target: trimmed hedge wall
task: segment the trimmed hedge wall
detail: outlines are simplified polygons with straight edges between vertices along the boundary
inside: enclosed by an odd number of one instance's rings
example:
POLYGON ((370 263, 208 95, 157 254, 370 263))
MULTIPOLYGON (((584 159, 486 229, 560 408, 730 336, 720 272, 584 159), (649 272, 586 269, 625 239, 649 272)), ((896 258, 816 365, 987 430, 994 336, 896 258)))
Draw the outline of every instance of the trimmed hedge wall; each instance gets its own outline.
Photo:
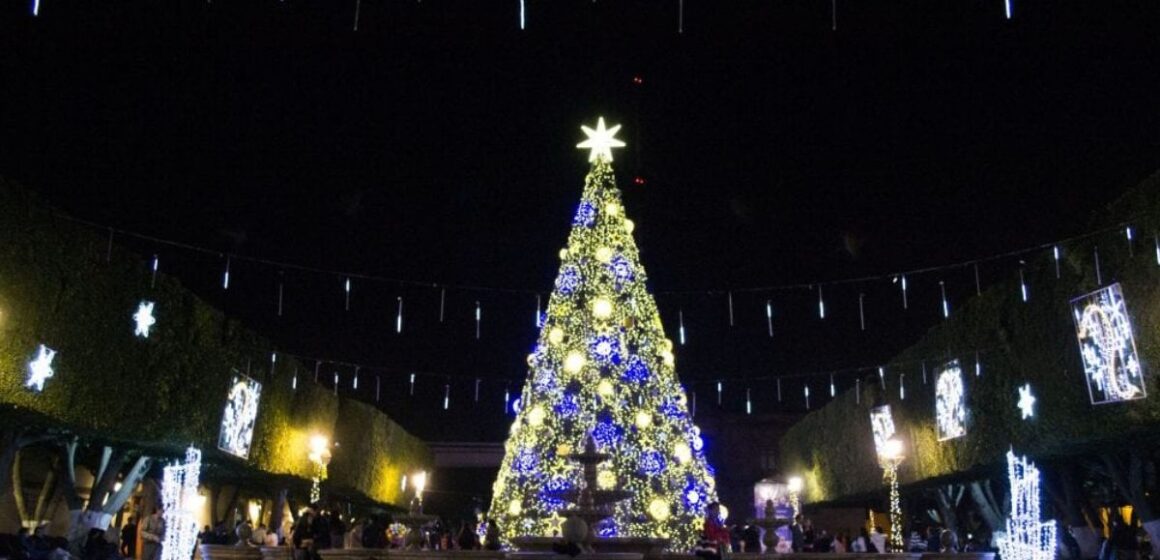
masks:
POLYGON ((132 445, 157 455, 179 456, 184 447, 193 442, 219 467, 240 469, 248 475, 287 475, 308 479, 313 469, 306 458, 310 434, 327 434, 342 446, 335 450, 330 484, 379 503, 403 505, 398 490, 401 473, 430 468, 431 456, 425 445, 371 406, 341 399, 305 379, 294 392, 289 378, 296 364, 281 356, 274 371, 270 371, 269 343, 195 297, 175 279, 160 274, 151 288, 149 266, 134 254, 114 247, 111 262, 106 262, 106 237, 58 216, 32 194, 0 178, 0 421, 26 422, 31 418, 47 427, 67 429, 94 440, 132 445), (247 363, 263 364, 249 374, 264 384, 250 458, 244 461, 216 451, 218 432, 233 369, 245 371, 247 363), (59 352, 53 363, 55 373, 40 394, 24 388, 28 362, 42 343, 59 352), (147 340, 134 337, 132 315, 143 299, 156 302, 157 322, 147 340))
POLYGON ((881 490, 883 484, 872 441, 869 412, 879 398, 891 405, 897 432, 905 444, 907 457, 899 471, 902 484, 922 485, 946 478, 1005 472, 1004 454, 1010 447, 1041 459, 1077 455, 1109 445, 1143 444, 1155 440, 1160 412, 1156 367, 1160 362, 1160 274, 1150 236, 1160 228, 1160 172, 1135 187, 1093 219, 1092 232, 1128 221, 1138 233, 1134 257, 1129 255, 1123 230, 1112 231, 1066 247, 1061 279, 1057 279, 1049 249, 1026 263, 1030 302, 1021 302, 1016 264, 1010 262, 1012 277, 953 310, 950 318, 891 361, 901 365, 887 368, 886 390, 882 392, 876 375, 864 379, 860 405, 851 389, 802 419, 781 440, 782 463, 787 472, 802 473, 807 482, 804 499, 810 502, 851 501, 881 490), (1138 352, 1145 369, 1149 399, 1127 403, 1091 406, 1075 335, 1069 300, 1098 288, 1092 255, 1098 243, 1104 284, 1120 281, 1133 323, 1138 352), (935 425, 934 376, 942 361, 931 357, 959 358, 963 369, 969 415, 967 436, 939 443, 935 425), (1034 418, 1022 421, 1018 407, 1018 387, 1029 382, 1036 400, 1034 418), (906 400, 898 399, 898 373, 906 373, 906 400), (981 349, 982 376, 974 376, 975 348, 981 349), (925 359, 931 382, 923 386, 920 361, 925 359))

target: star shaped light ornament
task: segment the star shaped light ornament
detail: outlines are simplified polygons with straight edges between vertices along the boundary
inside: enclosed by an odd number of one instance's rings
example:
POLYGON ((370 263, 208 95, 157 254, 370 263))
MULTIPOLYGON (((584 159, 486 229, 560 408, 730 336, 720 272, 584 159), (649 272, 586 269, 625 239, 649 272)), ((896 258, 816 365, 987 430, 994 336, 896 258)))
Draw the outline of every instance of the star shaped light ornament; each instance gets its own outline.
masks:
POLYGON ((1026 384, 1023 386, 1018 388, 1019 394, 1019 400, 1017 405, 1021 412, 1021 419, 1027 419, 1034 416, 1034 406, 1036 399, 1032 394, 1030 385, 1026 384))
POLYGON ((137 312, 132 316, 136 324, 135 331, 135 335, 144 338, 148 338, 151 327, 156 324, 156 319, 153 315, 155 303, 148 301, 142 301, 139 305, 137 312))
POLYGON ((29 374, 26 383, 26 387, 39 392, 43 391, 46 380, 54 376, 54 371, 51 365, 57 351, 50 349, 43 345, 40 345, 37 357, 28 364, 29 374))
POLYGON ((614 137, 622 125, 616 125, 607 129, 603 118, 599 116, 597 125, 595 129, 582 125, 581 128, 588 138, 577 145, 577 148, 590 149, 589 162, 595 162, 601 159, 610 163, 613 159, 611 149, 624 147, 626 143, 614 137))

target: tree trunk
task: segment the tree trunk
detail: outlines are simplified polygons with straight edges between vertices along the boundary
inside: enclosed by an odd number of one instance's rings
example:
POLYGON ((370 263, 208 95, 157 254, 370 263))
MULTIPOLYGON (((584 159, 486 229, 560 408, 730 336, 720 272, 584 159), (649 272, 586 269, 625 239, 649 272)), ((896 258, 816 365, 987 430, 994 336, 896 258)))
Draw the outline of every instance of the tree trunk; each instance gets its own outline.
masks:
POLYGON ((18 489, 20 485, 13 485, 13 468, 25 429, 21 427, 6 426, 0 429, 0 492, 12 492, 18 489), (12 485, 7 488, 3 486, 12 485))
POLYGON ((275 496, 269 519, 269 523, 268 530, 276 533, 280 539, 284 537, 282 529, 283 520, 287 497, 288 489, 280 489, 275 492, 275 496))
POLYGON ((1044 486, 1053 502, 1061 525, 1069 530, 1076 541, 1080 551, 1080 557, 1073 560, 1098 557, 1099 539, 1095 529, 1091 526, 1085 513, 1086 500, 1076 472, 1076 464, 1065 463, 1045 472, 1044 486))
POLYGON ((992 482, 989 478, 982 481, 971 481, 970 486, 971 495, 977 506, 983 521, 993 533, 1005 529, 1003 508, 1001 503, 997 500, 992 490, 992 482))
POLYGON ((1141 521, 1152 542, 1160 542, 1160 520, 1148 499, 1145 477, 1147 462, 1136 450, 1128 452, 1126 461, 1118 454, 1104 454, 1103 460, 1119 494, 1132 505, 1133 512, 1141 521))
POLYGON ((950 484, 941 486, 935 488, 935 497, 942 523, 945 528, 956 534, 959 532, 959 524, 957 510, 965 491, 965 487, 961 484, 950 484))

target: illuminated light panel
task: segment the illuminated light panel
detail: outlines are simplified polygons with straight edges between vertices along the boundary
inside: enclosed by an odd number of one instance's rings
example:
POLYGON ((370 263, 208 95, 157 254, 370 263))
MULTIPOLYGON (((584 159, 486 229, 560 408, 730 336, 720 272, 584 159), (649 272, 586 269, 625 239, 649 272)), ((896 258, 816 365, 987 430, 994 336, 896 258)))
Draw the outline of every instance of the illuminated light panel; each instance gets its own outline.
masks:
POLYGON ((963 436, 967 431, 966 423, 967 417, 965 398, 965 388, 961 368, 958 360, 953 360, 944 366, 936 376, 936 420, 939 441, 945 441, 963 436))
POLYGON ((1146 398, 1146 386, 1134 339, 1130 318, 1120 285, 1116 283, 1071 301, 1073 318, 1075 322, 1077 339, 1092 404, 1100 404, 1129 401, 1146 398))
POLYGON ((43 391, 44 385, 47 380, 55 375, 52 363, 56 355, 56 351, 47 347, 43 344, 38 347, 38 353, 36 358, 29 362, 28 367, 29 372, 25 383, 25 387, 33 390, 39 392, 43 391))
POLYGON ((220 427, 218 446, 221 450, 244 459, 249 456, 255 423, 257 418, 262 387, 260 383, 249 377, 235 372, 228 395, 220 427))
POLYGON ((1034 406, 1037 399, 1033 396, 1030 385, 1029 383, 1018 388, 1019 398, 1017 406, 1021 412, 1021 418, 1025 420, 1034 416, 1034 406))
POLYGON ((154 314, 155 303, 150 301, 141 301, 137 310, 132 317, 135 323, 134 335, 143 338, 149 338, 150 330, 157 322, 154 314))
POLYGON ((577 149, 590 149, 589 162, 596 162, 600 160, 607 162, 613 162, 612 148, 620 148, 625 146, 624 142, 614 137, 622 125, 616 125, 607 129, 603 118, 599 116, 596 129, 581 125, 581 129, 588 138, 577 145, 577 149))
POLYGON ((884 456, 886 448, 886 442, 895 436, 895 425, 893 420, 891 407, 888 405, 884 405, 871 409, 870 418, 873 439, 877 455, 880 457, 884 456))
POLYGON ((1040 474, 1038 468, 1025 457, 1017 457, 1011 449, 1007 456, 1009 482, 1012 496, 1010 515, 1006 521, 1006 535, 998 540, 999 552, 1005 560, 1054 560, 1057 546, 1057 528, 1054 521, 1042 521, 1040 509, 1040 474))

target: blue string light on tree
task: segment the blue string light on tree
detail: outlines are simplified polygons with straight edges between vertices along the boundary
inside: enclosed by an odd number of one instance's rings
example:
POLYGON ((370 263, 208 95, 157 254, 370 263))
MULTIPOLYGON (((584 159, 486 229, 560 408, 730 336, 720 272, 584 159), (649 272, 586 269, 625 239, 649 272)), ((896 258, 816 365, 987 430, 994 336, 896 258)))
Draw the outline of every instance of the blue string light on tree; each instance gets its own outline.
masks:
POLYGON ((562 269, 556 281, 556 288, 561 294, 568 295, 572 295, 580 285, 582 281, 581 275, 575 266, 569 266, 562 269))
POLYGON ((643 384, 648 381, 650 374, 648 367, 644 360, 635 355, 630 357, 622 377, 627 381, 643 384))
POLYGON ((596 214, 596 210, 593 204, 588 201, 584 201, 579 204, 573 222, 573 226, 591 227, 595 222, 596 214))
POLYGON ((666 463, 663 455, 657 451, 650 450, 642 453, 640 459, 639 463, 642 473, 651 476, 655 476, 664 471, 666 463))

